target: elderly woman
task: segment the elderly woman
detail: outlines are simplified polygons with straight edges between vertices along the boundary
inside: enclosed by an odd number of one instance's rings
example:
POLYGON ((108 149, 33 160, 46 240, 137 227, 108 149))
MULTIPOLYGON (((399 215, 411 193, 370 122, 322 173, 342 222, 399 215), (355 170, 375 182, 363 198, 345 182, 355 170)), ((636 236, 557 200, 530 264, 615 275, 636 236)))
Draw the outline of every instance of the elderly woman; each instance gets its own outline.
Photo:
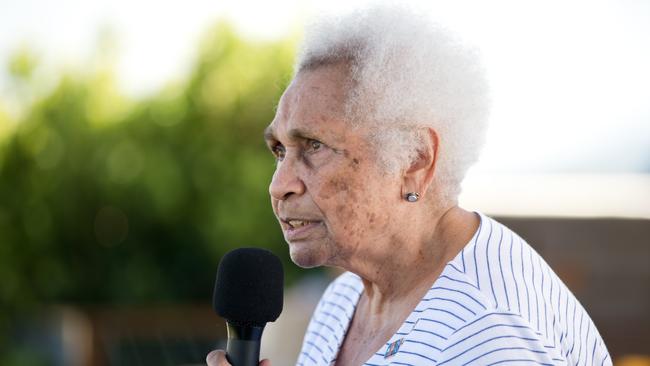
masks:
MULTIPOLYGON (((604 342, 582 306, 538 254, 518 235, 488 216, 459 208, 457 200, 465 170, 477 159, 487 120, 487 90, 484 74, 475 55, 444 30, 428 24, 425 18, 402 9, 379 7, 338 19, 322 20, 310 28, 297 63, 295 77, 280 100, 276 115, 264 136, 278 163, 269 188, 272 206, 288 244, 292 260, 301 267, 334 266, 347 271, 331 284, 318 304, 305 335, 297 365, 569 365, 593 365, 612 364, 604 342)), ((208 365, 228 365, 221 350, 208 355, 208 365)))

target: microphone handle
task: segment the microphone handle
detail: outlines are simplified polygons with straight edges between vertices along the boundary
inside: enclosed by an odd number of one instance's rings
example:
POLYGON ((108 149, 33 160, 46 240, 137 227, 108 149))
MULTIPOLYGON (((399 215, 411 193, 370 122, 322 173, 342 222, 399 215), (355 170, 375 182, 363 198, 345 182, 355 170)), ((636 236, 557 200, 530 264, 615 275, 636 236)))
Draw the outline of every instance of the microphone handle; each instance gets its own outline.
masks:
POLYGON ((259 356, 260 352, 261 338, 264 327, 233 325, 227 321, 228 339, 226 349, 226 357, 229 363, 233 366, 259 366, 259 356))

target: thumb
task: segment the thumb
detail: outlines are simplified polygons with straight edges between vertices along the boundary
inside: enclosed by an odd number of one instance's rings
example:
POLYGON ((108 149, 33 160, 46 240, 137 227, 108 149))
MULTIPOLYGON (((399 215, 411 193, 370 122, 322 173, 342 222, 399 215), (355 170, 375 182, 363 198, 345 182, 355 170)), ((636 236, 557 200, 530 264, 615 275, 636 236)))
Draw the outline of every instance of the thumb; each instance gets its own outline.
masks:
POLYGON ((264 360, 260 361, 259 366, 271 366, 271 363, 269 359, 262 359, 264 360))
POLYGON ((214 350, 208 354, 206 358, 207 366, 230 366, 231 364, 227 362, 226 355, 226 353, 222 350, 214 350))

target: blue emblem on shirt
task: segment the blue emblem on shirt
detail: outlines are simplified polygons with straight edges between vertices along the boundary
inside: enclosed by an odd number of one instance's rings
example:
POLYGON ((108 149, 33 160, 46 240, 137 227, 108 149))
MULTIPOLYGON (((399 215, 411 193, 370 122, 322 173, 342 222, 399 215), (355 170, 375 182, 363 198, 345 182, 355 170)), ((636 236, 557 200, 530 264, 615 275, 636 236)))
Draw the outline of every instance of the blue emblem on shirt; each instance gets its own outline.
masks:
POLYGON ((389 344, 388 343, 387 349, 384 356, 385 359, 390 357, 394 355, 398 352, 400 347, 403 343, 404 342, 404 338, 402 338, 398 340, 389 344))

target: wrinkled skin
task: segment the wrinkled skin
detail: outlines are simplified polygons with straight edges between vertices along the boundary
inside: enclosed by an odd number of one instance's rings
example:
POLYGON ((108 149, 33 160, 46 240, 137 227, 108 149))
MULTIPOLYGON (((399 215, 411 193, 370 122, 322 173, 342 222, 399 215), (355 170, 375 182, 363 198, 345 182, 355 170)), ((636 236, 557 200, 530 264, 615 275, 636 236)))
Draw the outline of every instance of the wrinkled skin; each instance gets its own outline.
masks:
POLYGON ((292 260, 301 267, 312 267, 326 265, 346 267, 358 257, 374 254, 366 249, 368 244, 378 240, 388 240, 392 229, 396 223, 391 221, 393 207, 401 201, 401 181, 399 176, 385 174, 377 163, 376 154, 367 141, 368 130, 361 128, 351 128, 343 118, 344 94, 346 72, 341 71, 340 66, 332 65, 300 73, 286 91, 280 101, 276 116, 267 130, 267 143, 278 159, 277 166, 269 189, 273 210, 281 225, 288 243, 292 260), (290 227, 283 219, 296 218, 315 222, 303 235, 292 237, 287 235, 290 227))

